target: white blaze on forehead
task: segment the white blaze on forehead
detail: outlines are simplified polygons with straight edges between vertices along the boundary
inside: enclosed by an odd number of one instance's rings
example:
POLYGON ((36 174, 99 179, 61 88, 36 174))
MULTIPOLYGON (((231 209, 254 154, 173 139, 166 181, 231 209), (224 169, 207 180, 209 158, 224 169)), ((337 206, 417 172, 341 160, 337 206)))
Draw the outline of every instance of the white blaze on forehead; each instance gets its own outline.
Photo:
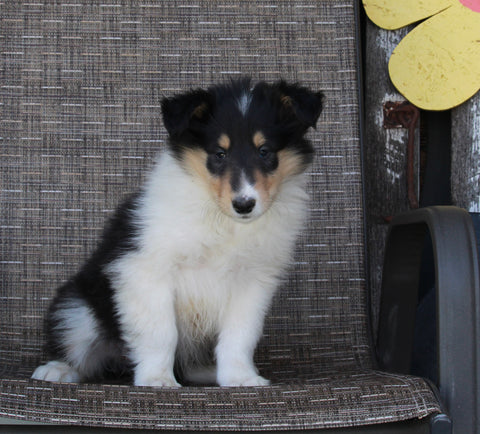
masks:
POLYGON ((237 100, 237 106, 244 117, 247 114, 252 100, 252 94, 249 92, 244 92, 237 100))

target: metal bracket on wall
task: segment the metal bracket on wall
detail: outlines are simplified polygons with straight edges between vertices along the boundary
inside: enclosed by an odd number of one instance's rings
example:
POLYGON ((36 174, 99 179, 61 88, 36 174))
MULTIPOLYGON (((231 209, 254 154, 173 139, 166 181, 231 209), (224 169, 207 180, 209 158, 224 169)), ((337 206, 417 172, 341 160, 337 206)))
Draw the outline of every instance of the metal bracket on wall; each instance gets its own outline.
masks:
POLYGON ((415 106, 408 102, 392 102, 388 101, 384 103, 383 108, 384 121, 383 125, 385 129, 400 128, 404 128, 408 129, 407 158, 407 183, 408 199, 411 209, 416 209, 419 207, 419 203, 415 189, 414 157, 415 131, 420 114, 420 110, 415 106))

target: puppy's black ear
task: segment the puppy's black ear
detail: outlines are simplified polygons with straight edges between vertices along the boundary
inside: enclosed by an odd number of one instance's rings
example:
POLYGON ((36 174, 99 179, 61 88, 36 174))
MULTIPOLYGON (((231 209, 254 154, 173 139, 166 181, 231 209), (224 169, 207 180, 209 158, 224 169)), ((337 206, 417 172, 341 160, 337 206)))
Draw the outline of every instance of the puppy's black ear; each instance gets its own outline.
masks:
POLYGON ((299 126, 304 128, 304 131, 310 127, 315 127, 319 116, 323 108, 323 101, 324 97, 322 92, 314 92, 297 84, 289 84, 284 81, 279 81, 278 87, 282 117, 289 118, 290 121, 293 121, 292 116, 301 124, 299 126))
POLYGON ((171 138, 179 138, 188 132, 195 134, 210 117, 213 104, 213 99, 211 94, 207 91, 201 89, 197 89, 186 93, 174 96, 170 98, 164 98, 161 103, 163 120, 165 126, 171 138))

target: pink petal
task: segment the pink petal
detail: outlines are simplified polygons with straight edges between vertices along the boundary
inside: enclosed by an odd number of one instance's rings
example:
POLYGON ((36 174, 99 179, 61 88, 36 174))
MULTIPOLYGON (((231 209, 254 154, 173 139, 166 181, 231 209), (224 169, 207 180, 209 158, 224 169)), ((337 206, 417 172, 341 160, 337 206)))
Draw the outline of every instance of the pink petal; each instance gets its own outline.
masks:
POLYGON ((476 12, 480 12, 480 0, 459 0, 461 4, 462 4, 468 8, 476 12))

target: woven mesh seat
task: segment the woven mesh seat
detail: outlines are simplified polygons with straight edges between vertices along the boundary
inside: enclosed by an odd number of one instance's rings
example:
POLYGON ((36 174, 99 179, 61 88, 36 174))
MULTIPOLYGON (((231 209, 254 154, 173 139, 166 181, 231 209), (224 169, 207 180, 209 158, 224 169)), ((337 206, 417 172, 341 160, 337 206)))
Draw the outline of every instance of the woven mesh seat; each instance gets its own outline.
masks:
POLYGON ((0 258, 0 416, 40 422, 101 426, 209 430, 300 429, 356 426, 427 417, 440 411, 439 403, 424 379, 376 372, 369 335, 365 262, 355 4, 353 0, 264 1, 109 1, 23 3, 9 0, 1 5, 0 168, 1 183, 0 258), (310 218, 298 243, 294 264, 268 315, 256 358, 261 374, 272 380, 272 387, 246 388, 186 387, 176 390, 135 387, 128 384, 53 384, 29 379, 35 367, 48 357, 44 352, 43 318, 56 287, 75 271, 94 247, 106 219, 123 197, 137 189, 167 139, 160 115, 160 98, 192 87, 206 86, 241 75, 269 81, 282 78, 324 91, 327 100, 316 130, 308 133, 316 148, 315 162, 309 174, 310 218))

